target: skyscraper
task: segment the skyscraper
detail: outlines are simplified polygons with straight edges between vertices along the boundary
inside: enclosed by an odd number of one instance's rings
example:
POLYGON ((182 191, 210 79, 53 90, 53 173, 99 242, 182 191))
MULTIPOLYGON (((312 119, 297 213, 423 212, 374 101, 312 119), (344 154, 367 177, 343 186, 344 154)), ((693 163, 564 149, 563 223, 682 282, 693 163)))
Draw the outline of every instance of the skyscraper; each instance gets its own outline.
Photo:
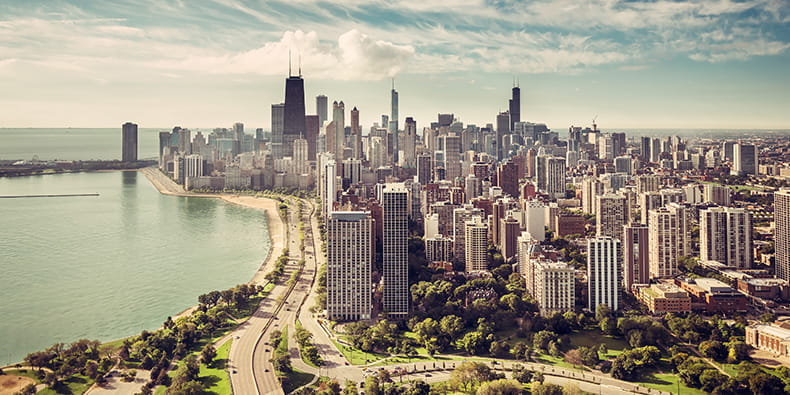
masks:
POLYGON ((328 118, 328 109, 327 104, 328 106, 327 96, 323 95, 318 95, 316 98, 316 108, 318 119, 319 129, 328 118))
POLYGON ((598 237, 609 237, 621 239, 624 226, 628 221, 628 206, 626 197, 622 195, 612 194, 606 194, 596 197, 596 232, 598 237))
POLYGON ((353 159, 363 160, 362 145, 362 141, 361 128, 359 118, 359 110, 354 106, 350 113, 351 123, 351 133, 352 155, 353 159))
POLYGON ((333 104, 333 118, 332 123, 335 125, 332 129, 332 136, 327 136, 327 142, 332 141, 333 145, 328 150, 335 155, 335 159, 339 164, 344 159, 345 139, 345 122, 344 103, 335 101, 333 104))
POLYGON ((700 231, 700 259, 716 261, 740 269, 750 269, 753 261, 752 246, 752 235, 751 214, 743 208, 723 207, 712 207, 706 210, 701 210, 699 219, 700 231))
POLYGON ((453 230, 451 236, 453 236, 453 254, 456 259, 461 260, 465 258, 465 230, 466 222, 470 221, 473 217, 485 218, 485 212, 481 209, 475 208, 471 205, 465 205, 461 208, 457 208, 453 209, 453 230))
POLYGON ((511 131, 515 130, 515 123, 521 121, 520 112, 520 89, 517 83, 512 89, 512 97, 509 101, 510 127, 511 131))
POLYGON ((372 307, 371 288, 371 268, 373 261, 373 220, 366 212, 332 212, 327 223, 327 275, 326 279, 327 295, 326 305, 329 319, 343 321, 370 319, 372 307))
POLYGON ((301 136, 306 135, 305 118, 304 85, 304 81, 300 75, 295 76, 291 75, 286 79, 284 112, 283 131, 283 156, 293 156, 293 141, 301 136))
POLYGON ((596 198, 604 192, 604 185, 595 177, 585 177, 582 181, 582 211, 592 214, 596 213, 596 198))
POLYGON ((624 289, 630 292, 632 284, 645 284, 649 283, 649 255, 648 251, 649 245, 649 230, 647 225, 632 223, 623 226, 623 234, 622 238, 623 244, 623 253, 624 257, 623 268, 624 289))
POLYGON ((465 262, 466 272, 479 271, 483 271, 488 270, 487 262, 488 240, 488 225, 478 216, 474 216, 471 220, 466 222, 464 227, 465 237, 465 262))
POLYGON ((122 162, 132 162, 137 161, 137 154, 138 150, 137 137, 138 125, 130 122, 128 122, 122 125, 122 162))
POLYGON ((283 144, 284 138, 283 134, 284 128, 284 113, 285 103, 271 104, 271 129, 272 137, 270 150, 274 159, 281 159, 284 157, 283 152, 283 144))
POLYGON ((402 161, 404 162, 404 167, 414 168, 416 165, 415 161, 416 149, 417 125, 415 120, 411 117, 405 118, 404 131, 402 138, 402 143, 400 146, 403 153, 402 161))
POLYGON ((650 279, 671 277, 677 274, 678 257, 691 255, 689 228, 688 210, 685 206, 675 203, 671 203, 666 206, 654 210, 650 210, 648 214, 649 242, 649 255, 650 279))
POLYGON ((383 212, 383 309, 391 318, 406 318, 409 310, 408 267, 408 233, 409 193, 404 184, 389 183, 384 185, 381 196, 383 212))
POLYGON ((423 186, 427 184, 432 181, 433 167, 433 162, 431 154, 421 154, 416 158, 417 168, 417 181, 423 186))
POLYGON ((319 115, 307 115, 305 118, 305 123, 306 133, 304 137, 308 144, 308 160, 312 161, 316 161, 316 155, 320 128, 319 115))
POLYGON ((622 253, 620 240, 609 237, 597 237, 588 240, 588 308, 592 311, 596 311, 597 305, 606 304, 614 311, 619 310, 621 265, 622 253))
POLYGON ((532 261, 533 267, 534 279, 533 296, 539 307, 541 316, 548 317, 556 313, 564 313, 568 311, 573 311, 575 303, 575 271, 574 267, 562 262, 556 262, 541 259, 532 261))
POLYGON ((509 215, 507 217, 500 220, 500 239, 497 243, 499 246, 503 256, 506 261, 516 257, 517 253, 517 239, 520 234, 520 224, 516 219, 509 215))
POLYGON ((565 165, 565 158, 545 155, 540 155, 536 157, 536 171, 537 187, 548 194, 553 198, 560 198, 565 196, 565 176, 566 172, 565 165))
POLYGON ((734 146, 733 153, 733 168, 731 173, 734 175, 756 175, 758 168, 758 153, 756 145, 744 144, 739 143, 734 146))
POLYGON ((399 117, 398 112, 398 93, 394 87, 394 78, 392 83, 391 98, 391 116, 389 122, 389 131, 392 135, 393 145, 393 162, 397 164, 399 160, 399 150, 398 125, 398 121, 399 117))
POLYGON ((790 189, 783 189, 778 191, 774 192, 774 209, 775 231, 774 237, 775 241, 775 254, 776 276, 778 278, 790 281, 790 189))

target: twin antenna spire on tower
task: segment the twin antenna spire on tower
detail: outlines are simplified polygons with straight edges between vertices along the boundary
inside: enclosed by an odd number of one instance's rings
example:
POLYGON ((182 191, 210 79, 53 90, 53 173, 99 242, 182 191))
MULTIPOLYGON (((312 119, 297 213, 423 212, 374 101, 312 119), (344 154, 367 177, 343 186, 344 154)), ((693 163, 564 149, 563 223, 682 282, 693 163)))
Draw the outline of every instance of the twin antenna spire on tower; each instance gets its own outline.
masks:
MULTIPOLYGON (((295 77, 293 76, 292 71, 291 50, 289 48, 289 74, 288 72, 289 77, 295 77)), ((298 58, 298 77, 302 77, 301 68, 301 53, 299 53, 298 58)))

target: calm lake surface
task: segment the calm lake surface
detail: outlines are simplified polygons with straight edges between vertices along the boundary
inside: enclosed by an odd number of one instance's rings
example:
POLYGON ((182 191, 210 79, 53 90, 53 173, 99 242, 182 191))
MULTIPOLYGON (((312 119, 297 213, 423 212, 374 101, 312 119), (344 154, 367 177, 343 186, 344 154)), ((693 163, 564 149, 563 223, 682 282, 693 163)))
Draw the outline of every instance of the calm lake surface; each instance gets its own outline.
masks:
POLYGON ((159 194, 142 173, 134 172, 100 172, 0 179, 0 195, 21 195, 99 193, 99 197, 75 197, 0 199, 0 365, 20 361, 27 353, 45 348, 56 342, 69 342, 82 338, 111 340, 158 328, 167 317, 197 303, 197 296, 208 291, 225 289, 249 280, 264 259, 270 246, 265 215, 262 211, 240 207, 217 199, 167 196, 159 194))

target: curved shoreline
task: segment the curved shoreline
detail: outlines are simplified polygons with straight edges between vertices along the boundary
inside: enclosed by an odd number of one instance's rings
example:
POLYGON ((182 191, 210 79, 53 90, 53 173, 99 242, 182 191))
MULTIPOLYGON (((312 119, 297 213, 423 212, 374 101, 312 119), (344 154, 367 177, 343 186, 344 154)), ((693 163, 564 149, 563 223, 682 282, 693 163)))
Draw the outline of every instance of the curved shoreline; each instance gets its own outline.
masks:
MULTIPOLYGON (((266 272, 274 265, 277 255, 272 252, 276 249, 282 250, 284 246, 284 226, 279 214, 277 201, 270 198, 260 198, 249 196, 226 194, 191 193, 186 191, 179 185, 171 180, 155 167, 147 167, 136 170, 120 170, 124 171, 137 171, 142 173, 161 194, 174 196, 211 198, 220 199, 231 204, 263 211, 266 217, 270 247, 267 254, 256 271, 247 283, 250 284, 263 285, 266 272)), ((171 316, 173 320, 190 314, 199 306, 193 305, 171 316)), ((13 368, 17 363, 12 363, 5 366, 0 366, 0 369, 13 368)), ((136 334, 103 342, 108 343, 136 335, 136 334)))

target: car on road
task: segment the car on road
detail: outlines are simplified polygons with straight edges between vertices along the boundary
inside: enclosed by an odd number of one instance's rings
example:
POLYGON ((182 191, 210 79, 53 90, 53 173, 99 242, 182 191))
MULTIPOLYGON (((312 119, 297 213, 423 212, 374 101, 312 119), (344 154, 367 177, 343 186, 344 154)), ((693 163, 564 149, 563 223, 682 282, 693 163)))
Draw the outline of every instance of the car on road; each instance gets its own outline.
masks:
POLYGON ((237 373, 237 370, 233 370, 232 373, 235 374, 237 373))
POLYGON ((433 376, 429 373, 425 373, 425 377, 431 377, 433 376))
POLYGON ((269 349, 265 349, 265 353, 266 351, 267 353, 271 351, 269 349))
POLYGON ((264 372, 269 372, 269 369, 264 369, 264 372))

